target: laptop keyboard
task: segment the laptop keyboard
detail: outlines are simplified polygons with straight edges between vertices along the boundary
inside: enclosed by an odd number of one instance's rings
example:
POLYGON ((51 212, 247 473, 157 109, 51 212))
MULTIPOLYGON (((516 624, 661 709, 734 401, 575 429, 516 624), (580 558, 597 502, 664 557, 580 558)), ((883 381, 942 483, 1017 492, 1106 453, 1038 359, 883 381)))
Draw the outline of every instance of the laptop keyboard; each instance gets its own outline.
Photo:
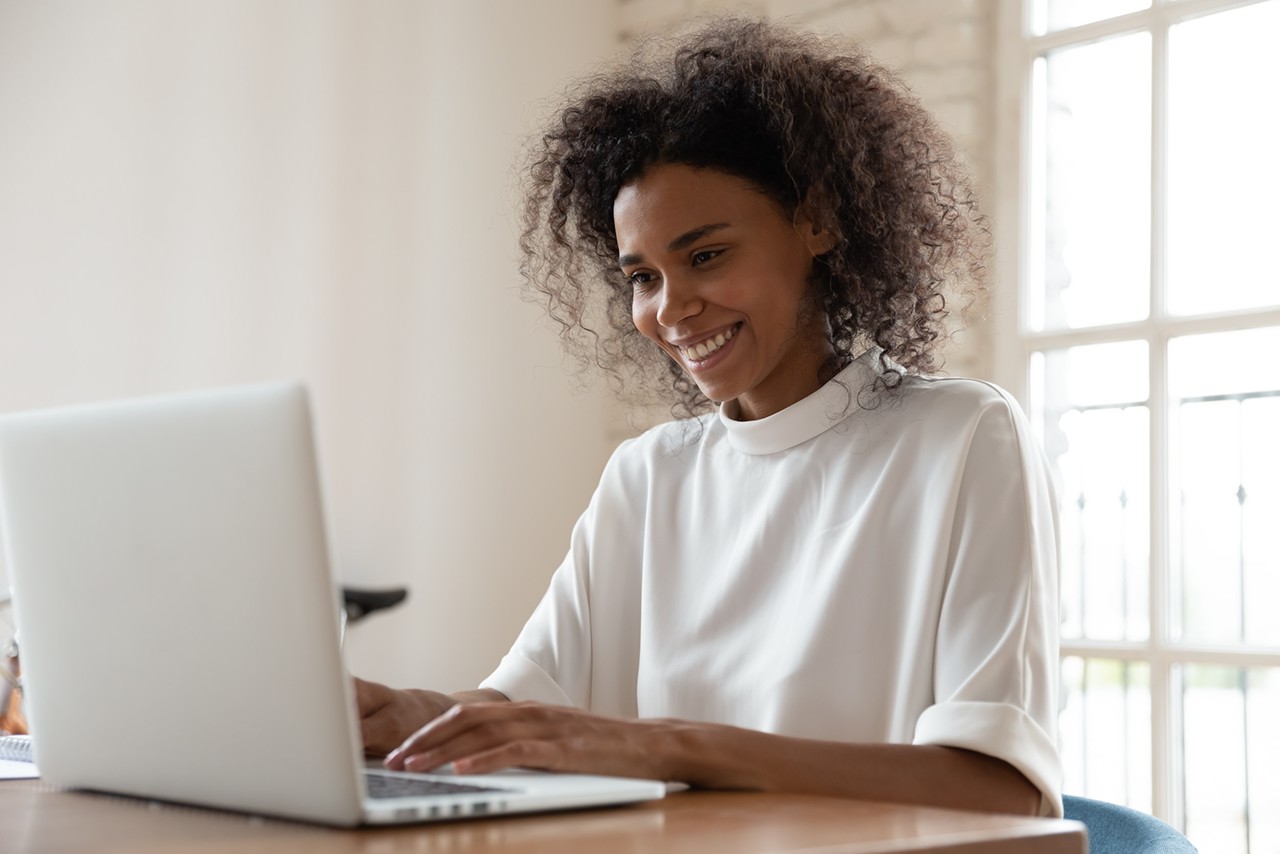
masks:
POLYGON ((484 787, 448 782, 437 779, 406 777, 367 772, 365 776, 369 797, 378 799, 457 794, 468 794, 510 791, 505 789, 484 787))

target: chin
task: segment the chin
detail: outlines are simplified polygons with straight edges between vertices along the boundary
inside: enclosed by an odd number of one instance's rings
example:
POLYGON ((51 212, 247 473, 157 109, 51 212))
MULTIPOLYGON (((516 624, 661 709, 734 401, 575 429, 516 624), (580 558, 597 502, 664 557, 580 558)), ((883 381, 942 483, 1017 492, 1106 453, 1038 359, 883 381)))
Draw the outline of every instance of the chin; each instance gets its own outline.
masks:
POLYGON ((700 392, 714 404, 718 406, 730 401, 736 399, 737 395, 728 393, 717 393, 699 386, 700 392))

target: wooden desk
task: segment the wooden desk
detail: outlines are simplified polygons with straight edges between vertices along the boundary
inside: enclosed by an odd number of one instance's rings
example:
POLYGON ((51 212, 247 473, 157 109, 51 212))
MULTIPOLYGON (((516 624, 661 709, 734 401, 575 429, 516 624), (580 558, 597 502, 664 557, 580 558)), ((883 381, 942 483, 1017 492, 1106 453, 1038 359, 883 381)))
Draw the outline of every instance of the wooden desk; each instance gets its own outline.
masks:
POLYGON ((217 852, 228 851, 393 854, 400 852, 516 852, 580 854, 605 852, 699 854, 803 851, 813 854, 900 852, 1086 854, 1084 827, 1076 822, 989 815, 818 797, 692 791, 672 795, 663 801, 621 808, 380 829, 338 830, 110 796, 59 791, 35 781, 0 781, 0 848, 8 854, 81 851, 108 852, 217 852))

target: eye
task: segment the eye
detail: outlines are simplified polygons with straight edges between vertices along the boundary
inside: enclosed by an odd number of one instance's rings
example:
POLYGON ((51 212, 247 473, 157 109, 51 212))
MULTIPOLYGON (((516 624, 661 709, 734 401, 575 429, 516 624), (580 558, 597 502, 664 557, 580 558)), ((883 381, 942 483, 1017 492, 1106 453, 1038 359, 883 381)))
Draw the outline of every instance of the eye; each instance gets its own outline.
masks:
POLYGON ((651 273, 646 271, 638 271, 627 276, 627 280, 631 285, 634 290, 643 290, 655 281, 656 277, 651 273))
POLYGON ((694 253, 691 258, 691 264, 695 267, 708 262, 716 257, 720 254, 720 250, 709 250, 701 250, 694 253))

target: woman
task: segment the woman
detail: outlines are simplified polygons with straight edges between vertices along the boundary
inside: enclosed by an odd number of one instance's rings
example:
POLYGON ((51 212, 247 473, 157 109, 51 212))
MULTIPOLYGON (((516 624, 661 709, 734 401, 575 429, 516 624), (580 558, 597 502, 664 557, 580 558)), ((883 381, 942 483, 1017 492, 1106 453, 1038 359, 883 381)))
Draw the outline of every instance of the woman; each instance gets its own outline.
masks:
POLYGON ((523 240, 525 275, 545 297, 572 350, 632 381, 656 366, 682 413, 713 412, 656 428, 618 447, 573 534, 569 553, 513 648, 479 690, 449 695, 357 682, 367 748, 396 769, 425 770, 451 761, 462 774, 518 766, 677 780, 699 786, 817 793, 1032 814, 1061 814, 1055 694, 1057 672, 1055 522, 1045 465, 1014 402, 1001 390, 977 381, 929 378, 946 315, 943 288, 980 270, 985 228, 943 134, 902 87, 863 56, 761 22, 719 21, 696 33, 670 54, 586 84, 544 135, 532 169, 523 240))

